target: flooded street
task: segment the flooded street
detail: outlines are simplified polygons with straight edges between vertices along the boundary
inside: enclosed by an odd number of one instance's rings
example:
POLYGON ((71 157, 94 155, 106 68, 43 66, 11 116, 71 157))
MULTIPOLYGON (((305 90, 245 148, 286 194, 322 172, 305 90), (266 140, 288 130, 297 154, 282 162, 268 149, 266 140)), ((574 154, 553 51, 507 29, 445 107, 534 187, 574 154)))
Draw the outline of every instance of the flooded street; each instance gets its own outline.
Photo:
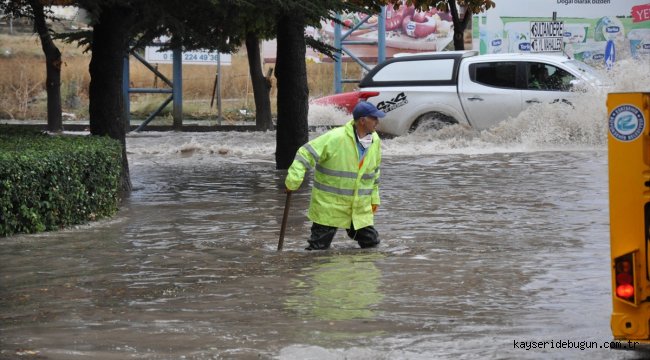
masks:
POLYGON ((294 194, 283 253, 276 250, 284 202, 284 171, 274 170, 275 133, 146 133, 129 135, 127 142, 134 191, 114 218, 57 232, 3 238, 0 250, 0 359, 566 359, 641 359, 635 353, 609 350, 611 301, 607 159, 603 98, 594 99, 598 106, 577 105, 575 109, 535 108, 495 129, 478 134, 459 126, 384 140, 381 186, 382 205, 375 219, 382 243, 377 249, 362 250, 340 230, 328 252, 304 251, 311 224, 306 217, 310 181, 294 194), (547 342, 546 349, 525 347, 532 342, 547 342))
MULTIPOLYGON (((104 359, 207 359, 248 358, 313 359, 548 358, 578 357, 604 359, 631 355, 604 349, 516 349, 514 341, 610 341, 609 318, 611 309, 610 290, 606 151, 599 150, 397 156, 386 155, 382 175, 382 206, 375 220, 383 243, 378 249, 361 250, 340 231, 328 252, 304 252, 310 224, 305 216, 310 194, 304 189, 294 195, 284 251, 275 252, 285 196, 282 190, 284 172, 275 170, 271 156, 254 160, 244 155, 228 156, 200 148, 212 135, 179 135, 188 145, 174 154, 133 154, 130 159, 135 190, 115 218, 76 229, 4 239, 0 252, 2 357, 10 358, 21 348, 51 359, 99 358, 104 359)), ((184 142, 168 134, 130 138, 136 151, 169 141, 184 142)), ((259 136, 273 138, 273 134, 239 134, 251 147, 259 136)))

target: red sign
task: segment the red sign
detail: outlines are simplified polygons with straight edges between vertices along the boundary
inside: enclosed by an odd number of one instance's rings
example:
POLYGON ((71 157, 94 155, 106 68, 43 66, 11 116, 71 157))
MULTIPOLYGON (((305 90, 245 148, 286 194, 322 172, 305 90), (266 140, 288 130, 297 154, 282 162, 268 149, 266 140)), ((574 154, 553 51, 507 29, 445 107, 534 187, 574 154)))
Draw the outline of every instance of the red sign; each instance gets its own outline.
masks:
POLYGON ((636 6, 632 7, 632 11, 633 22, 637 22, 650 21, 650 2, 649 4, 636 6))

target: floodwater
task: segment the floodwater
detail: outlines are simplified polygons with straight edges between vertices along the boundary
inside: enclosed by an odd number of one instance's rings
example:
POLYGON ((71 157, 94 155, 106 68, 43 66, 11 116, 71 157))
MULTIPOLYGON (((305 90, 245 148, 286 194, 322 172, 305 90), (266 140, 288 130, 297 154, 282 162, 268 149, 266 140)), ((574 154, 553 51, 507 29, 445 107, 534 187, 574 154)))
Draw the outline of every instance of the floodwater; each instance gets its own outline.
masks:
POLYGON ((608 185, 604 94, 591 94, 573 108, 535 107, 495 129, 480 133, 459 126, 383 140, 382 203, 375 222, 383 243, 376 249, 362 250, 340 230, 330 251, 304 251, 311 223, 305 218, 309 200, 309 181, 293 196, 283 252, 276 251, 284 204, 283 181, 286 173, 274 168, 275 133, 146 133, 130 135, 127 140, 134 191, 114 218, 58 232, 4 238, 0 250, 0 359, 487 359, 642 358, 637 353, 609 350, 611 299, 610 290, 608 185), (530 348, 531 342, 545 343, 545 348, 530 348))

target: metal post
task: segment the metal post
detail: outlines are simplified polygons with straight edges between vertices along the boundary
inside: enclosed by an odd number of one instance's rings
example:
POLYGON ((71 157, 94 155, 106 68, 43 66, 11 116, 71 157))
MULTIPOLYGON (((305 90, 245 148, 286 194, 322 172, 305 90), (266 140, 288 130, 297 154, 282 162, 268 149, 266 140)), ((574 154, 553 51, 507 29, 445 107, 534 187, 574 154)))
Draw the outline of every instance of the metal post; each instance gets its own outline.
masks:
POLYGON ((217 121, 218 125, 221 125, 222 118, 222 114, 221 81, 221 69, 220 52, 218 52, 217 55, 217 82, 216 87, 217 85, 216 93, 217 101, 218 113, 218 117, 217 121))
POLYGON ((377 29, 378 35, 378 64, 384 62, 386 59, 386 51, 385 47, 386 41, 385 22, 386 18, 386 6, 383 6, 378 20, 378 25, 377 29))
POLYGON ((182 129, 182 52, 180 48, 175 48, 177 49, 173 49, 173 80, 172 78, 173 86, 172 90, 173 98, 173 128, 177 130, 182 129))
POLYGON ((334 85, 335 93, 342 93, 342 60, 343 62, 341 25, 340 23, 341 17, 340 13, 336 13, 336 19, 340 21, 334 24, 335 42, 334 47, 337 49, 335 61, 334 78, 334 85))
POLYGON ((350 58, 359 64, 364 70, 368 71, 373 68, 364 62, 349 49, 343 45, 373 45, 377 46, 377 63, 385 62, 386 56, 385 46, 386 38, 385 27, 386 9, 385 5, 380 11, 377 27, 377 40, 345 40, 363 24, 368 21, 372 17, 368 15, 355 25, 342 34, 341 15, 337 13, 335 16, 338 21, 334 25, 334 47, 338 50, 335 55, 334 86, 335 93, 342 93, 342 83, 358 83, 359 79, 342 79, 342 69, 343 53, 347 54, 350 58))
POLYGON ((140 124, 135 130, 137 132, 141 131, 153 120, 155 116, 161 112, 172 100, 174 96, 169 96, 165 101, 140 124))
MULTIPOLYGON (((162 94, 171 94, 160 107, 152 113, 134 131, 140 131, 144 129, 150 121, 151 121, 164 110, 163 109, 174 99, 174 92, 176 88, 174 83, 157 70, 157 67, 154 67, 135 51, 131 50, 124 60, 123 67, 123 83, 122 83, 124 102, 124 113, 126 130, 130 131, 130 101, 129 96, 131 93, 162 94), (130 73, 129 68, 130 56, 132 56, 141 63, 148 69, 164 82, 170 88, 130 88, 130 73)), ((179 83, 180 84, 179 91, 181 95, 175 97, 181 100, 181 107, 182 105, 182 74, 178 74, 180 78, 179 83)), ((182 117, 182 106, 181 108, 181 115, 182 117)), ((175 70, 173 75, 176 76, 175 70)))
POLYGON ((130 69, 129 54, 128 51, 123 60, 123 75, 122 82, 123 104, 123 120, 126 132, 130 132, 130 93, 129 95, 130 87, 130 69))

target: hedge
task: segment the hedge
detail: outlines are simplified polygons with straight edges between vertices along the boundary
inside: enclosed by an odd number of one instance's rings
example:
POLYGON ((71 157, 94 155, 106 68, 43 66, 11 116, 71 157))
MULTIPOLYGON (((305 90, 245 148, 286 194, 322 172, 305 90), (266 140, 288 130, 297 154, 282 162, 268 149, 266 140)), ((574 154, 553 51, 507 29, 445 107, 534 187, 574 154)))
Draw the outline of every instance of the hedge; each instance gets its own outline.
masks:
POLYGON ((0 125, 0 236, 7 236, 17 233, 31 233, 59 229, 64 227, 114 215, 117 211, 121 168, 122 162, 121 143, 108 137, 63 135, 50 135, 36 131, 0 125))

